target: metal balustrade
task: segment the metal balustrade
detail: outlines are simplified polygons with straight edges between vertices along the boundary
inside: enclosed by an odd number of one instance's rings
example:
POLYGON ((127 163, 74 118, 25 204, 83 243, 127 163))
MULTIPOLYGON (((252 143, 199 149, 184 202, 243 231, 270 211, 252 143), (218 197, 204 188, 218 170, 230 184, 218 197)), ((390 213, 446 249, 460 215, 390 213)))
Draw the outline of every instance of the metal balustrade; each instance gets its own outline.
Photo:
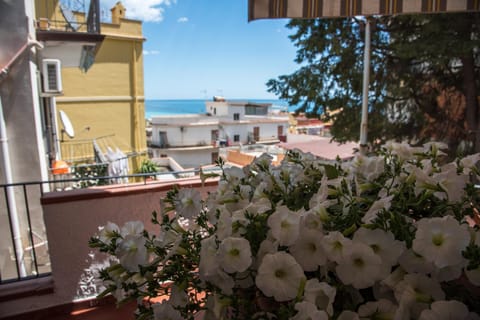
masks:
MULTIPOLYGON (((102 185, 109 184, 139 185, 144 184, 154 185, 159 183, 172 182, 172 179, 162 179, 162 175, 172 175, 179 178, 199 176, 200 169, 182 171, 150 173, 119 176, 110 176, 75 178, 65 178, 56 180, 27 182, 8 184, 0 184, 0 285, 47 276, 51 274, 50 260, 48 252, 48 242, 43 221, 43 211, 40 201, 43 195, 48 192, 61 192, 65 190, 78 189, 82 186, 90 185, 103 181, 102 185)), ((217 168, 208 169, 209 172, 220 170, 217 168)))

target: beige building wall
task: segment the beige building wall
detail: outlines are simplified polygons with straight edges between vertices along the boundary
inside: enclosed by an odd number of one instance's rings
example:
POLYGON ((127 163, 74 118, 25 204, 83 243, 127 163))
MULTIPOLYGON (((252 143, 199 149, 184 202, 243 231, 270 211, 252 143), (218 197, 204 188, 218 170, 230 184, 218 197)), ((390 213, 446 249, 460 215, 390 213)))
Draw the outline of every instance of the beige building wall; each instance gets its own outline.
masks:
MULTIPOLYGON (((70 138, 64 135, 61 145, 62 158, 67 161, 84 161, 88 158, 93 158, 93 147, 84 147, 91 144, 92 139, 96 139, 100 145, 108 145, 114 150, 118 148, 129 157, 130 173, 135 172, 139 167, 147 152, 145 128, 144 85, 143 60, 143 47, 142 22, 126 19, 116 16, 120 24, 102 23, 101 32, 105 38, 98 50, 94 63, 88 71, 84 72, 76 67, 62 68, 63 96, 56 98, 57 117, 59 110, 63 110, 68 116, 75 130, 75 138, 70 138)), ((62 124, 58 122, 58 132, 61 132, 62 124)))

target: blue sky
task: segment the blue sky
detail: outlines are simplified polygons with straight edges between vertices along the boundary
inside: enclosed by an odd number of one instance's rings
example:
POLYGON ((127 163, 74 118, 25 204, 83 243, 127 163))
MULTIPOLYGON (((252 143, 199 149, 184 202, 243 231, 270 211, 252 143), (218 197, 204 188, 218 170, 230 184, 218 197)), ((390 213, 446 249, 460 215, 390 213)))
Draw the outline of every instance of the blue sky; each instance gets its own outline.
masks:
MULTIPOLYGON (((147 40, 144 44, 144 55, 145 93, 147 99, 201 99, 215 95, 223 95, 229 99, 242 98, 272 99, 276 98, 272 93, 268 93, 265 83, 270 79, 285 74, 290 74, 298 68, 294 61, 296 49, 288 38, 292 31, 284 27, 288 19, 247 21, 248 0, 122 0, 127 10, 127 17, 143 20, 143 33, 147 40)), ((102 0, 102 6, 110 7, 117 1, 109 0, 102 0)))

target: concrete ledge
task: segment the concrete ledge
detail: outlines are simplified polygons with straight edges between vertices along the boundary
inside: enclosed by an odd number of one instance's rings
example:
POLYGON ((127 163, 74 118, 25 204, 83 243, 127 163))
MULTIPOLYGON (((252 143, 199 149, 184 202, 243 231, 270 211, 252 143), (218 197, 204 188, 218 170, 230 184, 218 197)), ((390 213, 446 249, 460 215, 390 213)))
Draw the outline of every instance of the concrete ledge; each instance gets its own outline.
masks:
MULTIPOLYGON (((202 184, 199 178, 193 178, 179 179, 171 181, 162 181, 158 180, 145 183, 133 184, 125 184, 111 185, 59 192, 52 192, 44 194, 41 199, 41 204, 43 205, 68 202, 98 199, 112 197, 131 196, 131 195, 147 193, 165 192, 171 190, 174 185, 184 188, 201 188, 202 184)), ((218 185, 218 178, 216 179, 209 179, 202 185, 210 190, 218 185)))
POLYGON ((53 293, 54 289, 54 285, 53 278, 49 275, 50 276, 41 277, 29 280, 25 280, 21 281, 4 284, 0 285, 0 302, 19 299, 27 297, 42 295, 53 293))
POLYGON ((126 320, 133 320, 136 307, 135 301, 129 302, 124 305, 117 307, 115 300, 112 296, 108 296, 101 299, 92 299, 73 302, 61 305, 54 306, 39 310, 31 311, 1 318, 3 320, 68 320, 72 319, 81 320, 115 320, 119 319, 126 320))

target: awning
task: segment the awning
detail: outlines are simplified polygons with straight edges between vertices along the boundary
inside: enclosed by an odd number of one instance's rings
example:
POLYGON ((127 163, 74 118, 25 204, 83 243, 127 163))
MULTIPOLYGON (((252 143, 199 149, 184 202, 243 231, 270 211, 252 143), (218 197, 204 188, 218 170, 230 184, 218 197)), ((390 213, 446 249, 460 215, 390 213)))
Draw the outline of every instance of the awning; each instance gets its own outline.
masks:
POLYGON ((475 11, 480 11, 480 0, 249 0, 249 11, 248 15, 249 21, 259 19, 290 18, 346 17, 351 16, 388 15, 401 14, 424 13, 456 12, 475 11))

